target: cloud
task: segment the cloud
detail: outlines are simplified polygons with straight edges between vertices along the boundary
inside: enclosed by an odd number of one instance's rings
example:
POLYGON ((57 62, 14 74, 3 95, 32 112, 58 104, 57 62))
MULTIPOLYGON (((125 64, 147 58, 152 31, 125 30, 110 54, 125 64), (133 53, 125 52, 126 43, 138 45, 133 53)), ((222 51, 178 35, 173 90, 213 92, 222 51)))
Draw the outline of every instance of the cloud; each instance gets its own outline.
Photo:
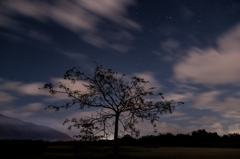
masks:
POLYGON ((170 93, 165 95, 164 94, 165 99, 169 100, 173 100, 177 102, 184 101, 182 102, 187 101, 193 100, 191 99, 195 96, 191 93, 187 93, 179 94, 174 93, 170 93))
POLYGON ((189 92, 194 93, 196 91, 201 90, 197 87, 194 87, 184 83, 177 83, 179 82, 172 80, 168 80, 176 86, 175 90, 176 89, 175 91, 177 91, 189 93, 189 92))
POLYGON ((96 14, 108 19, 117 23, 122 21, 122 25, 133 28, 137 29, 141 29, 141 27, 136 23, 124 17, 123 15, 126 14, 126 6, 131 5, 134 3, 132 0, 124 0, 120 1, 116 0, 101 0, 103 1, 95 0, 90 1, 88 0, 84 0, 80 1, 77 1, 77 4, 78 3, 86 9, 96 14))
POLYGON ((193 125, 184 127, 181 127, 178 131, 178 132, 185 133, 191 132, 197 130, 201 129, 205 129, 208 132, 216 132, 219 134, 217 135, 222 135, 227 133, 227 131, 223 130, 223 127, 221 123, 214 123, 210 125, 207 125, 197 126, 193 125))
POLYGON ((52 39, 48 36, 42 33, 40 33, 36 31, 29 31, 27 35, 38 40, 45 42, 50 42, 51 40, 52 39))
POLYGON ((174 51, 178 49, 180 45, 178 41, 174 39, 170 38, 168 38, 165 42, 161 42, 160 44, 161 48, 168 52, 170 52, 174 51))
POLYGON ((187 55, 188 56, 178 62, 174 67, 175 79, 181 82, 185 83, 189 82, 192 83, 213 85, 220 84, 239 84, 240 82, 239 69, 240 71, 240 61, 239 63, 240 56, 239 51, 240 53, 240 23, 225 33, 216 40, 217 48, 211 47, 203 49, 198 48, 194 47, 189 50, 187 55))
POLYGON ((18 93, 26 95, 36 96, 43 95, 47 95, 47 93, 37 88, 40 88, 44 86, 44 83, 40 82, 35 82, 37 83, 23 84, 17 87, 17 89, 18 93))
MULTIPOLYGON (((16 99, 18 98, 13 97, 11 94, 15 94, 33 96, 46 96, 48 97, 43 100, 47 101, 54 101, 70 99, 71 98, 67 97, 67 94, 61 93, 59 93, 55 95, 50 95, 48 91, 40 89, 37 89, 43 87, 45 83, 41 82, 24 83, 22 82, 11 81, 3 79, 0 82, 0 89, 2 92, 0 90, 0 93, 2 96, 0 97, 0 101, 6 101, 4 102, 11 101, 16 99), (2 91, 10 91, 12 93, 10 94, 2 91)), ((62 82, 64 84, 69 88, 72 90, 76 90, 87 91, 87 90, 82 84, 82 83, 87 84, 86 82, 82 81, 78 81, 74 84, 70 84, 72 83, 68 80, 64 80, 63 78, 52 78, 51 81, 54 86, 55 90, 59 90, 56 85, 58 82, 62 82)))
MULTIPOLYGON (((55 89, 56 90, 61 91, 61 89, 58 89, 56 84, 60 82, 70 89, 71 90, 80 90, 81 92, 85 92, 87 91, 86 87, 83 86, 83 84, 88 84, 87 82, 81 81, 77 81, 75 82, 77 83, 73 84, 68 80, 66 80, 62 78, 52 78, 51 80, 53 85, 55 89)), ((58 93, 54 95, 51 95, 51 97, 47 91, 48 95, 48 97, 43 100, 48 101, 52 101, 67 100, 72 99, 68 97, 67 94, 63 93, 58 93)), ((47 92, 43 90, 42 90, 40 91, 47 92)))
POLYGON ((1 92, 0 90, 0 101, 1 103, 12 102, 17 99, 17 98, 8 93, 4 92, 1 92))
POLYGON ((40 103, 31 103, 29 104, 28 104, 24 106, 16 108, 6 109, 1 111, 1 114, 3 114, 7 116, 19 118, 28 118, 33 116, 37 114, 36 113, 41 111, 44 110, 45 106, 44 104, 40 103))
POLYGON ((215 117, 203 116, 204 117, 199 118, 201 119, 195 120, 190 121, 190 123, 203 124, 209 124, 220 123, 224 123, 228 121, 224 120, 219 120, 219 119, 215 117))
POLYGON ((208 109, 213 106, 211 105, 214 104, 217 100, 218 95, 222 94, 222 92, 220 91, 208 91, 210 92, 206 92, 198 94, 194 99, 193 97, 194 103, 194 107, 200 109, 208 109))
POLYGON ((64 51, 59 51, 60 53, 72 59, 80 61, 78 60, 86 60, 87 56, 83 54, 79 53, 68 52, 64 51))
POLYGON ((159 84, 158 80, 154 77, 154 73, 150 72, 144 72, 140 73, 133 73, 133 76, 140 77, 138 78, 143 78, 145 81, 149 81, 150 82, 146 84, 145 88, 147 89, 151 87, 156 87, 155 91, 157 91, 163 88, 164 87, 160 84, 159 84))
POLYGON ((171 119, 172 120, 178 121, 181 120, 185 120, 192 119, 194 117, 187 116, 185 117, 183 117, 171 119))
POLYGON ((171 117, 182 116, 186 115, 186 113, 178 112, 180 111, 175 111, 171 114, 165 114, 160 116, 160 118, 166 118, 171 117))
MULTIPOLYGON (((178 132, 177 131, 180 127, 179 125, 175 124, 168 123, 164 122, 160 122, 156 123, 157 134, 158 133, 168 133, 170 132, 174 134, 178 132)), ((140 128, 141 134, 142 136, 146 134, 152 133, 153 135, 154 129, 152 125, 152 124, 145 122, 143 123, 139 123, 137 127, 139 130, 140 128)))
POLYGON ((240 133, 240 124, 232 124, 234 125, 230 125, 228 128, 228 133, 232 134, 235 133, 240 133))
POLYGON ((44 104, 40 103, 31 103, 29 104, 28 104, 25 106, 19 108, 19 111, 28 112, 28 111, 32 112, 36 112, 40 110, 44 110, 44 109, 46 106, 44 104))
POLYGON ((12 81, 6 80, 2 80, 2 83, 0 80, 0 90, 9 91, 23 95, 31 95, 35 96, 40 95, 47 95, 47 92, 45 92, 41 90, 37 89, 43 87, 44 85, 44 83, 40 82, 38 82, 26 84, 22 82, 12 81))
MULTIPOLYGON (((158 133, 169 133, 176 134, 181 133, 185 134, 190 133, 193 131, 201 129, 205 129, 208 132, 216 132, 220 135, 226 134, 227 131, 224 131, 222 126, 221 123, 216 123, 208 125, 197 126, 193 125, 187 126, 183 126, 183 127, 176 124, 169 123, 163 122, 158 122, 160 123, 156 123, 157 134, 158 133)), ((147 122, 138 124, 138 127, 141 131, 141 135, 149 135, 149 133, 155 134, 153 132, 153 126, 149 123, 145 123, 147 122)))
POLYGON ((185 6, 184 5, 180 5, 179 9, 179 13, 180 17, 183 17, 181 18, 187 21, 191 20, 193 18, 193 14, 191 10, 185 6))
POLYGON ((4 27, 5 28, 10 27, 12 29, 16 29, 16 26, 18 26, 18 22, 17 22, 11 18, 10 18, 6 15, 2 14, 2 16, 0 13, 0 27, 4 27))
MULTIPOLYGON (((116 27, 114 28, 116 32, 125 32, 129 39, 132 35, 126 31, 128 29, 141 30, 141 26, 135 22, 131 20, 126 17, 127 13, 127 7, 135 4, 133 0, 100 0, 80 0, 82 1, 76 0, 68 1, 60 0, 51 2, 39 1, 32 1, 24 0, 18 1, 10 0, 2 2, 0 17, 0 26, 8 29, 14 26, 16 28, 22 24, 18 20, 17 22, 16 15, 20 15, 29 17, 40 21, 43 23, 47 23, 51 21, 55 22, 63 27, 70 30, 75 33, 80 35, 81 38, 88 43, 98 47, 105 48, 110 48, 122 52, 126 52, 130 47, 128 46, 129 42, 121 45, 117 39, 106 37, 106 33, 102 33, 103 31, 99 26, 107 22, 113 23, 116 27)), ((47 40, 48 38, 34 34, 30 35, 41 40, 47 40)))
POLYGON ((192 99, 193 103, 194 102, 191 106, 191 107, 199 109, 205 109, 210 110, 215 112, 219 112, 224 118, 233 119, 239 119, 240 117, 240 109, 239 104, 240 106, 240 100, 239 98, 229 97, 224 98, 220 101, 218 100, 219 96, 224 94, 226 92, 224 91, 208 91, 210 92, 201 93, 197 94, 195 98, 192 99))

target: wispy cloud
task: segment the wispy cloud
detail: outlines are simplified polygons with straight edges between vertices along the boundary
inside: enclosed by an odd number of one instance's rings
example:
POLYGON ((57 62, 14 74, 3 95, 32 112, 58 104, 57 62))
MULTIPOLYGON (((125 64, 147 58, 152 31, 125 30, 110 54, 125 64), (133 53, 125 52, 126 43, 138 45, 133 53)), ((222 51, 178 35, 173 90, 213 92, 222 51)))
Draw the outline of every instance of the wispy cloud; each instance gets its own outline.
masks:
POLYGON ((203 124, 207 124, 220 123, 224 123, 228 121, 224 120, 221 120, 216 117, 204 116, 203 117, 199 118, 201 119, 195 120, 190 121, 190 123, 203 124))
POLYGON ((162 86, 154 75, 154 73, 150 72, 146 72, 136 73, 138 72, 134 73, 133 72, 132 76, 136 76, 137 77, 142 78, 146 81, 148 81, 150 82, 146 84, 145 87, 147 89, 152 87, 156 87, 156 89, 154 90, 158 91, 164 87, 162 86))
MULTIPOLYGON (((198 126, 192 125, 183 127, 176 124, 169 123, 163 122, 158 122, 160 123, 156 123, 156 128, 158 133, 169 133, 176 134, 181 133, 185 134, 190 133, 193 131, 201 129, 204 129, 209 132, 216 132, 220 135, 226 134, 229 132, 224 130, 223 129, 223 125, 220 123, 215 123, 206 125, 198 126)), ((153 131, 153 126, 149 123, 140 123, 138 127, 141 131, 141 135, 143 135, 150 134, 150 133, 154 134, 153 131)))
POLYGON ((14 93, 17 93, 23 95, 29 95, 33 96, 40 95, 46 95, 47 93, 42 91, 37 88, 39 88, 44 86, 44 83, 39 82, 31 83, 26 83, 14 81, 4 80, 1 82, 0 83, 0 90, 6 91, 10 91, 14 93))
POLYGON ((11 109, 6 109, 0 110, 0 113, 10 117, 23 118, 28 118, 33 116, 36 115, 37 112, 44 111, 45 105, 41 103, 31 103, 24 106, 15 108, 12 107, 11 109))
POLYGON ((171 119, 172 120, 178 121, 183 120, 188 120, 193 118, 194 117, 187 116, 186 117, 182 117, 171 119))
POLYGON ((64 51, 59 51, 61 50, 57 51, 64 55, 72 59, 80 61, 78 60, 86 60, 87 58, 87 56, 85 54, 72 52, 64 51))
POLYGON ((164 114, 159 117, 162 118, 167 118, 171 117, 182 116, 186 115, 186 113, 183 113, 178 111, 174 111, 172 114, 164 114))
POLYGON ((194 47, 188 51, 187 57, 186 57, 181 60, 175 65, 174 70, 175 75, 174 76, 176 80, 186 83, 188 82, 193 83, 213 85, 220 84, 239 84, 240 78, 239 74, 240 66, 239 60, 240 56, 239 51, 240 53, 240 23, 233 28, 226 32, 216 40, 218 46, 217 48, 211 47, 203 49, 198 48, 194 47))
POLYGON ((166 51, 171 53, 173 51, 177 50, 179 48, 180 44, 177 40, 170 38, 167 39, 167 40, 160 43, 161 48, 166 51))
POLYGON ((2 103, 11 102, 17 99, 17 98, 8 93, 0 91, 0 102, 2 103))
MULTIPOLYGON (((70 98, 66 96, 68 95, 67 94, 61 93, 54 95, 50 95, 48 91, 40 89, 38 88, 43 88, 43 87, 45 83, 41 82, 37 82, 27 83, 21 82, 11 81, 4 79, 3 78, 1 82, 0 80, 0 93, 2 96, 0 97, 0 101, 3 100, 1 101, 9 102, 14 100, 18 98, 14 97, 14 94, 24 96, 40 96, 44 97, 43 101, 55 101, 66 100, 70 98), (10 92, 12 93, 7 93, 7 91, 10 92)), ((79 90, 84 92, 87 89, 81 84, 83 83, 88 84, 83 81, 77 82, 74 84, 72 84, 69 80, 65 80, 62 78, 52 78, 50 80, 54 86, 54 88, 57 90, 61 90, 57 87, 57 83, 60 82, 63 84, 64 84, 69 88, 73 90, 79 90)))
POLYGON ((230 125, 228 128, 228 133, 232 133, 230 134, 235 133, 240 133, 240 124, 232 124, 234 125, 230 125))
MULTIPOLYGON (((77 34, 79 34, 82 39, 83 40, 97 47, 110 48, 120 52, 125 52, 131 48, 126 40, 132 39, 133 36, 127 31, 128 29, 141 30, 141 26, 135 22, 130 19, 126 17, 127 13, 127 7, 135 4, 133 0, 100 0, 102 1, 94 0, 82 0, 80 1, 76 0, 68 1, 60 0, 50 3, 43 1, 30 1, 26 0, 18 1, 11 0, 0 3, 2 4, 0 8, 2 12, 0 14, 0 26, 8 29, 12 28, 17 29, 22 23, 15 18, 16 14, 17 15, 27 16, 40 21, 43 23, 48 23, 49 21, 53 21, 58 24, 68 29, 77 34), (114 32, 124 32, 122 41, 126 41, 124 44, 120 44, 118 39, 115 38, 115 36, 110 38, 105 35, 109 34, 100 29, 99 25, 104 24, 106 20, 116 26, 114 32)), ((31 36, 38 39, 43 40, 50 39, 45 36, 40 36, 32 32, 31 36)))

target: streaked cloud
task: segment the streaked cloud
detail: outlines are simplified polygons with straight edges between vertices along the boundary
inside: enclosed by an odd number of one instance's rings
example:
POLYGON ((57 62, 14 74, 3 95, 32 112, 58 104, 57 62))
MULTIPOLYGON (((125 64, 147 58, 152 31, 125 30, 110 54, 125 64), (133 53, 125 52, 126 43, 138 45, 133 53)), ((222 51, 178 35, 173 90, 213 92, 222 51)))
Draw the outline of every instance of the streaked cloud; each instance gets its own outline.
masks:
POLYGON ((198 94, 192 99, 193 103, 191 106, 192 108, 201 109, 211 110, 211 111, 220 113, 221 116, 225 118, 232 119, 239 119, 240 117, 240 106, 239 108, 240 103, 240 99, 235 97, 230 97, 228 96, 224 98, 221 100, 219 100, 219 96, 228 93, 225 91, 208 91, 210 92, 200 93, 198 94))
POLYGON ((51 38, 47 35, 46 34, 35 31, 31 30, 33 31, 29 31, 27 35, 38 40, 45 42, 50 42, 51 40, 51 38))
POLYGON ((189 50, 186 57, 179 61, 174 67, 175 79, 184 83, 192 83, 212 85, 221 84, 239 84, 240 78, 239 74, 240 66, 239 60, 240 56, 239 51, 240 53, 240 23, 234 27, 220 36, 216 41, 217 47, 198 48, 194 47, 189 50))
POLYGON ((44 83, 39 82, 33 83, 28 83, 28 84, 21 82, 5 80, 4 79, 1 83, 0 81, 0 90, 7 91, 12 91, 10 92, 17 93, 23 95, 29 95, 33 96, 42 95, 46 95, 47 93, 42 91, 37 88, 39 88, 44 86, 44 83))
POLYGON ((0 101, 1 103, 12 102, 18 98, 16 97, 15 97, 8 93, 0 91, 0 101))
POLYGON ((221 120, 216 117, 212 116, 214 117, 206 116, 202 116, 204 117, 199 118, 201 119, 195 120, 190 121, 190 123, 203 124, 209 124, 220 123, 224 123, 228 121, 224 120, 221 120))
MULTIPOLYGON (((223 125, 220 123, 215 123, 207 125, 197 126, 193 125, 187 126, 183 126, 183 127, 176 124, 169 123, 165 122, 160 122, 156 124, 157 133, 169 133, 169 132, 173 134, 177 134, 181 133, 185 134, 190 133, 193 131, 201 129, 205 129, 208 132, 216 132, 220 135, 226 134, 228 132, 223 130, 223 125)), ((153 127, 150 123, 146 123, 146 122, 144 123, 140 123, 138 127, 141 131, 141 135, 150 134, 154 134, 153 131, 153 127)), ((156 133, 155 135, 157 135, 156 133)))
POLYGON ((161 48, 166 51, 169 52, 171 52, 177 50, 179 48, 180 44, 177 40, 170 38, 167 39, 167 40, 160 43, 161 48))
POLYGON ((86 60, 87 58, 88 57, 84 54, 80 53, 69 52, 65 51, 57 51, 64 55, 74 60, 79 60, 77 61, 82 60, 86 60))
MULTIPOLYGON (((168 133, 170 132, 174 134, 178 132, 177 131, 180 127, 179 125, 175 124, 168 123, 164 122, 157 122, 156 125, 157 133, 168 133)), ((146 122, 142 123, 142 122, 138 124, 137 128, 140 129, 141 133, 140 134, 144 136, 146 134, 154 134, 154 129, 152 125, 152 124, 146 122)))
MULTIPOLYGON (((0 98, 0 100, 10 101, 16 99, 12 94, 24 95, 33 96, 46 96, 48 97, 43 100, 47 101, 55 101, 69 99, 66 94, 64 94, 60 93, 55 95, 50 95, 48 91, 40 89, 38 89, 43 87, 45 83, 41 82, 24 83, 24 82, 9 81, 9 80, 2 79, 2 83, 0 80, 0 89, 1 91, 0 92, 4 98, 5 99, 0 98), (9 91, 12 93, 11 94, 4 92, 5 91, 9 91)), ((63 84, 64 84, 69 88, 73 90, 77 90, 86 91, 86 88, 81 84, 83 83, 88 84, 83 81, 84 82, 78 82, 78 81, 74 84, 72 84, 69 80, 65 80, 62 78, 53 78, 50 80, 54 86, 56 90, 60 90, 57 87, 57 83, 60 82, 63 84)))
POLYGON ((236 133, 240 133, 240 124, 232 124, 234 125, 230 125, 228 128, 228 133, 232 133, 230 134, 236 133))
POLYGON ((146 84, 145 87, 147 89, 152 87, 156 87, 156 89, 154 90, 158 91, 163 88, 163 87, 156 78, 155 76, 154 78, 154 73, 150 72, 143 72, 139 73, 133 73, 132 76, 137 76, 135 77, 143 78, 145 81, 149 81, 150 82, 146 84))
POLYGON ((171 115, 170 113, 168 114, 164 114, 159 117, 162 118, 167 118, 171 117, 182 116, 186 115, 186 113, 183 113, 178 111, 174 111, 171 115))
POLYGON ((194 117, 187 116, 186 117, 182 117, 171 119, 170 120, 180 121, 181 120, 188 120, 193 118, 194 117))
POLYGON ((178 130, 178 132, 185 133, 191 132, 197 130, 201 129, 205 129, 208 132, 216 132, 219 134, 217 135, 222 135, 227 133, 227 131, 223 129, 223 125, 220 123, 215 123, 211 124, 198 126, 193 125, 182 127, 178 130))
POLYGON ((10 109, 6 109, 0 110, 0 113, 10 117, 20 118, 22 119, 31 117, 35 115, 41 111, 44 111, 45 105, 41 103, 32 103, 28 104, 24 106, 15 108, 13 107, 10 109))
MULTIPOLYGON (((40 21, 43 23, 48 23, 49 21, 53 21, 79 35, 84 41, 97 47, 106 48, 110 48, 117 51, 122 52, 126 52, 131 48, 126 40, 127 39, 132 39, 133 36, 126 30, 128 29, 141 30, 141 26, 135 22, 130 19, 126 17, 127 13, 127 7, 135 4, 133 0, 100 0, 102 1, 94 0, 82 0, 80 1, 76 0, 68 1, 60 0, 50 3, 43 1, 32 1, 24 0, 18 1, 10 0, 8 1, 3 1, 0 8, 2 12, 0 14, 0 26, 9 29, 14 26, 14 29, 17 29, 22 23, 15 18, 16 15, 20 15, 32 18, 40 21), (125 32, 121 35, 124 36, 120 44, 119 39, 114 38, 116 36, 110 38, 106 36, 107 33, 100 29, 99 25, 101 25, 107 20, 116 25, 115 32, 125 32), (122 41, 126 42, 123 44, 122 41)), ((43 41, 49 40, 49 38, 36 32, 32 32, 29 36, 33 37, 43 41)))
POLYGON ((19 108, 19 111, 28 112, 28 111, 33 112, 39 111, 40 110, 44 110, 44 109, 46 106, 44 104, 40 103, 31 103, 29 104, 28 104, 24 106, 19 108))
POLYGON ((188 101, 192 100, 192 99, 194 96, 194 94, 192 93, 187 92, 189 93, 184 93, 180 94, 179 92, 179 94, 175 93, 169 93, 165 95, 164 94, 165 99, 169 100, 173 100, 177 102, 182 101, 186 101, 184 102, 188 101))

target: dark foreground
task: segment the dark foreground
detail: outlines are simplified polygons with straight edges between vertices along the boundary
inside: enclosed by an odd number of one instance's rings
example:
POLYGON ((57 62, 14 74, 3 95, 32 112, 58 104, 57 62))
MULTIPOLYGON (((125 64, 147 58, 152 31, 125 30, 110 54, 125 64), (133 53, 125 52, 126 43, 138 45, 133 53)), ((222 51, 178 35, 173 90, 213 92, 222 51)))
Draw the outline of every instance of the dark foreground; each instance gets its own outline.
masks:
POLYGON ((19 153, 17 149, 13 149, 6 154, 0 156, 1 159, 15 158, 34 159, 88 159, 103 159, 121 158, 128 159, 186 159, 240 159, 240 149, 228 148, 200 148, 178 147, 161 147, 149 148, 141 146, 122 146, 119 148, 120 152, 120 156, 113 156, 111 147, 105 147, 107 146, 99 147, 92 147, 83 151, 80 148, 77 152, 73 146, 47 146, 43 153, 37 153, 35 154, 30 152, 27 154, 28 151, 25 152, 26 154, 20 152, 19 153))

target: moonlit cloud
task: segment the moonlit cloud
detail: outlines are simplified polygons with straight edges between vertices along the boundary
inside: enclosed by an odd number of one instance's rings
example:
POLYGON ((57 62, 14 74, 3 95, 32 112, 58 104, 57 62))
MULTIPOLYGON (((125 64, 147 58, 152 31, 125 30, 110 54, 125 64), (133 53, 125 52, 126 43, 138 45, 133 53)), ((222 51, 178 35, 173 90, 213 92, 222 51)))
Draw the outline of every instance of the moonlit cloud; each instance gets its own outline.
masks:
POLYGON ((184 113, 177 111, 175 111, 171 114, 164 114, 159 117, 162 118, 167 118, 172 117, 183 116, 187 114, 185 113, 184 113))
POLYGON ((59 51, 60 53, 74 60, 78 60, 78 61, 82 60, 86 60, 87 56, 85 54, 77 53, 63 51, 59 51))
POLYGON ((165 99, 169 100, 173 100, 177 102, 182 101, 186 101, 184 102, 188 101, 193 100, 191 99, 195 96, 193 94, 188 92, 189 93, 186 93, 182 94, 184 93, 181 94, 171 93, 164 95, 165 99))
MULTIPOLYGON (((141 30, 141 26, 135 22, 126 17, 127 12, 126 8, 129 6, 134 5, 134 0, 100 0, 102 1, 94 0, 90 1, 86 0, 77 1, 79 0, 66 1, 60 0, 49 3, 42 1, 29 1, 25 0, 19 1, 10 0, 2 2, 0 9, 4 11, 0 15, 0 26, 4 27, 8 29, 13 26, 20 26, 21 22, 14 21, 14 16, 18 15, 22 15, 28 17, 39 20, 43 23, 49 23, 49 19, 79 35, 84 41, 97 47, 106 48, 110 48, 117 51, 122 52, 126 52, 131 48, 127 43, 123 44, 119 42, 113 38, 108 39, 99 27, 104 20, 107 20, 119 26, 116 28, 115 32, 125 32, 129 39, 133 36, 126 30, 128 29, 141 30)), ((50 39, 47 37, 42 35, 35 32, 30 34, 29 36, 45 41, 50 39)))
POLYGON ((148 81, 150 82, 145 85, 146 89, 153 87, 156 87, 155 91, 158 91, 162 89, 160 88, 164 88, 163 87, 154 76, 155 75, 151 72, 144 72, 140 73, 133 73, 133 76, 140 77, 138 78, 142 78, 146 81, 148 81))
POLYGON ((168 40, 160 43, 162 49, 163 49, 168 52, 170 52, 174 51, 179 48, 180 45, 178 41, 174 39, 170 38, 168 39, 166 39, 168 40))
MULTIPOLYGON (((178 132, 177 131, 180 127, 179 125, 175 124, 168 123, 164 122, 157 122, 156 125, 157 133, 168 133, 170 132, 174 134, 178 132)), ((152 125, 152 124, 144 122, 145 123, 139 123, 137 127, 139 130, 140 128, 141 134, 141 135, 150 134, 148 133, 154 134, 153 131, 154 133, 154 129, 152 125)))
POLYGON ((221 94, 221 92, 219 91, 208 91, 210 92, 199 93, 194 99, 193 97, 194 103, 194 108, 202 109, 206 109, 210 108, 210 107, 213 103, 217 101, 217 96, 221 94))
POLYGON ((38 40, 45 42, 50 42, 51 40, 52 39, 48 36, 42 33, 40 33, 36 31, 29 31, 29 33, 27 35, 38 40))
MULTIPOLYGON (((226 133, 227 132, 223 130, 223 127, 221 123, 215 123, 208 125, 197 126, 193 125, 187 126, 182 127, 176 124, 169 123, 163 122, 158 122, 160 123, 156 123, 157 134, 158 133, 167 133, 171 132, 173 134, 177 134, 181 133, 185 134, 190 133, 193 131, 201 129, 205 129, 208 132, 218 132, 219 135, 222 135, 226 133)), ((148 133, 154 134, 153 131, 154 130, 152 125, 150 123, 146 123, 146 122, 144 123, 140 123, 138 127, 141 131, 141 135, 150 134, 148 133)))
POLYGON ((0 102, 3 103, 7 102, 11 102, 17 99, 17 98, 8 93, 4 92, 1 92, 0 90, 0 102))
POLYGON ((206 116, 202 116, 204 117, 199 118, 201 119, 195 120, 190 121, 190 123, 203 124, 209 124, 220 123, 224 123, 228 121, 224 120, 219 120, 218 118, 214 117, 206 116))
MULTIPOLYGON (((52 78, 51 80, 55 90, 62 91, 64 90, 60 89, 59 90, 57 83, 61 82, 63 84, 68 88, 71 90, 78 90, 82 92, 86 92, 87 91, 86 87, 83 86, 83 84, 88 84, 87 82, 81 81, 77 81, 75 82, 77 83, 73 84, 68 80, 66 80, 62 78, 52 78)), ((52 101, 68 100, 70 99, 67 95, 66 93, 58 93, 54 95, 51 95, 51 97, 47 91, 48 95, 48 97, 43 100, 45 101, 49 101, 54 102, 52 101)), ((41 90, 44 92, 47 92, 43 90, 41 90)))
POLYGON ((44 83, 39 82, 33 83, 27 83, 12 81, 6 80, 2 80, 4 81, 0 82, 0 90, 7 91, 11 91, 11 92, 23 95, 28 95, 32 96, 41 95, 46 95, 47 93, 42 91, 37 88, 39 88, 44 86, 44 83))
POLYGON ((15 108, 13 107, 10 108, 12 109, 6 109, 0 110, 0 113, 10 117, 19 118, 27 118, 32 117, 36 115, 36 113, 43 112, 45 107, 45 105, 41 103, 32 103, 28 104, 24 106, 15 108))
POLYGON ((32 103, 28 104, 24 106, 19 108, 20 111, 27 112, 27 111, 34 112, 41 110, 45 110, 44 109, 46 106, 44 104, 40 103, 32 103))
POLYGON ((178 132, 185 133, 191 132, 197 130, 201 129, 205 129, 208 132, 216 132, 219 134, 217 135, 222 135, 227 133, 228 132, 223 129, 223 125, 220 123, 215 123, 208 125, 197 126, 193 125, 184 127, 181 127, 178 131, 178 132))
POLYGON ((199 96, 192 100, 196 103, 191 106, 198 109, 203 109, 212 110, 212 111, 221 113, 222 116, 226 118, 232 118, 232 119, 236 118, 240 118, 240 109, 239 105, 240 103, 240 99, 236 98, 230 97, 225 98, 223 101, 218 101, 218 95, 222 94, 218 91, 212 91, 210 92, 204 93, 197 95, 199 96))
MULTIPOLYGON (((43 87, 45 83, 41 82, 29 83, 18 82, 6 80, 2 80, 3 82, 0 81, 0 90, 7 91, 11 91, 11 93, 1 92, 0 93, 2 93, 2 98, 0 98, 0 100, 7 102, 7 101, 11 101, 16 99, 18 99, 10 94, 15 94, 31 96, 46 96, 48 97, 43 100, 48 101, 56 101, 69 99, 66 94, 63 94, 59 93, 55 95, 50 95, 48 91, 40 89, 38 89, 43 87)), ((69 80, 65 80, 62 78, 52 78, 51 81, 53 85, 54 85, 56 90, 61 90, 57 87, 57 83, 60 82, 65 85, 72 90, 74 90, 87 91, 87 89, 81 84, 83 83, 87 84, 87 83, 83 81, 81 82, 78 81, 74 84, 72 84, 69 80)))
POLYGON ((193 118, 194 117, 187 116, 185 117, 181 117, 172 119, 170 119, 174 121, 175 119, 175 121, 188 120, 193 118))
POLYGON ((178 80, 185 83, 190 82, 190 83, 207 84, 215 85, 218 84, 239 84, 240 78, 239 74, 240 66, 240 61, 239 63, 240 56, 239 51, 240 53, 240 23, 233 28, 226 32, 216 40, 218 48, 209 47, 202 49, 194 47, 188 51, 187 56, 178 62, 174 67, 174 73, 175 73, 174 77, 178 80))
POLYGON ((240 133, 240 124, 232 124, 234 125, 230 125, 228 128, 228 133, 232 134, 235 133, 240 133))

